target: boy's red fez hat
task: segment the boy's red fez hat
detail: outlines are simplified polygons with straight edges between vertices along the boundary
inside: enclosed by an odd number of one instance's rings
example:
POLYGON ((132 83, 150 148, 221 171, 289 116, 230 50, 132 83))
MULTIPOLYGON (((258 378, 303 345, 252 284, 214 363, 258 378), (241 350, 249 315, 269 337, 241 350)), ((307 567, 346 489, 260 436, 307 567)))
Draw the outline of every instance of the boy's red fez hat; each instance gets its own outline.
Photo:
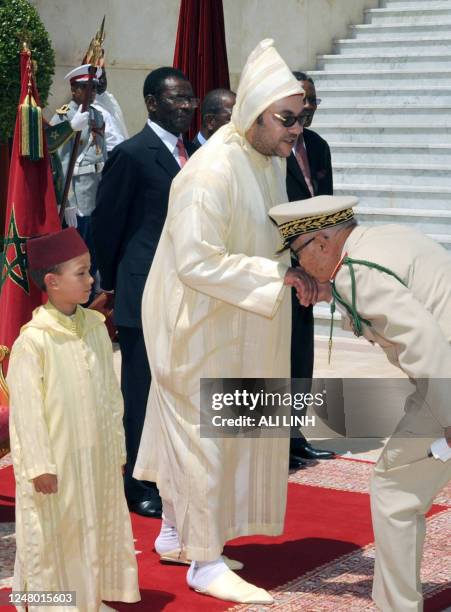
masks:
POLYGON ((27 243, 28 266, 30 270, 41 270, 50 268, 88 252, 88 247, 75 228, 70 227, 57 232, 29 239, 27 243))

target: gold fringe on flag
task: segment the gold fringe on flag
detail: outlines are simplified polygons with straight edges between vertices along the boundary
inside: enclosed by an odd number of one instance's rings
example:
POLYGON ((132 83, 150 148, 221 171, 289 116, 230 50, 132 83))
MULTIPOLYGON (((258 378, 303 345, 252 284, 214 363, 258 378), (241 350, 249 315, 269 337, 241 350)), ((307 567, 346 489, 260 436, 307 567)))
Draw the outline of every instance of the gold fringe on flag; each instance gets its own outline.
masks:
POLYGON ((19 105, 20 125, 20 155, 29 159, 35 161, 44 158, 42 112, 31 93, 28 93, 23 102, 19 105))

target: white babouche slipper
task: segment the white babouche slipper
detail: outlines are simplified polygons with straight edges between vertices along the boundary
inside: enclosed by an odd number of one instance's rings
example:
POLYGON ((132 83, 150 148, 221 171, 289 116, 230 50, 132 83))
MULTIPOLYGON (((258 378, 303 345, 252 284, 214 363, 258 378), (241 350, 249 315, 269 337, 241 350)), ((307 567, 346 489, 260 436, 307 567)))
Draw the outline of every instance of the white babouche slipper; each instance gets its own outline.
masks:
POLYGON ((200 593, 223 600, 246 604, 273 604, 274 600, 270 594, 265 590, 243 580, 231 570, 228 570, 215 579, 204 590, 190 585, 194 590, 200 593))

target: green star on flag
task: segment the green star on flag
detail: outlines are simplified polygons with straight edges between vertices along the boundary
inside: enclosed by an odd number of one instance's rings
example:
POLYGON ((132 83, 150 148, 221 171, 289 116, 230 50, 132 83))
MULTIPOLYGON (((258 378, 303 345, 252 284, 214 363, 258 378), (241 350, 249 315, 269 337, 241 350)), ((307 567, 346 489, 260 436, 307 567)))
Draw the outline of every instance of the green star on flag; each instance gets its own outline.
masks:
POLYGON ((13 204, 7 234, 4 240, 4 248, 2 260, 2 272, 0 286, 0 291, 8 277, 17 285, 23 289, 29 295, 29 286, 27 270, 27 260, 25 250, 25 245, 27 237, 21 236, 18 231, 15 214, 14 206, 13 204))

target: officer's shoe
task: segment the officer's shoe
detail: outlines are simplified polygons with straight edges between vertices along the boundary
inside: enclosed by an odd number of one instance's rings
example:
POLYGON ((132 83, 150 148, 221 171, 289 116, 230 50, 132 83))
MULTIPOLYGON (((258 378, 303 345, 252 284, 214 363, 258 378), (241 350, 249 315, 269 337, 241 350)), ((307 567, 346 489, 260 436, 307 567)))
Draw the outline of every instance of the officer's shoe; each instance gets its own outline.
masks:
POLYGON ((145 499, 138 501, 128 502, 128 506, 130 511, 145 517, 154 518, 161 518, 162 514, 162 504, 161 499, 156 489, 149 494, 145 499))
POLYGON ((336 456, 335 452, 326 450, 319 449, 312 447, 310 443, 306 441, 297 439, 290 444, 290 456, 295 456, 296 458, 312 460, 319 460, 332 459, 336 456))

